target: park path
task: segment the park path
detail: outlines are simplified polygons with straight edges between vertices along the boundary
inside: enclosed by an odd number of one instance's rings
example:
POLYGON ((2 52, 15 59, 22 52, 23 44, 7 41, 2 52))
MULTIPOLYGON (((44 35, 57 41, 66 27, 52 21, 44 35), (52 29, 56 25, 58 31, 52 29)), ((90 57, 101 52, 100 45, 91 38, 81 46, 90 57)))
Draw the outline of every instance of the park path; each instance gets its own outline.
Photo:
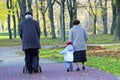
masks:
MULTIPOLYGON (((29 74, 25 74, 27 73, 23 74, 22 71, 22 69, 24 65, 24 56, 21 56, 16 53, 19 53, 21 51, 21 47, 19 46, 14 46, 12 47, 0 47, 0 61, 2 60, 2 62, 0 62, 0 76, 0 80, 120 80, 119 78, 109 73, 103 72, 105 71, 98 70, 92 67, 88 67, 88 65, 85 70, 81 70, 78 72, 75 71, 75 67, 74 66, 74 71, 70 72, 66 72, 66 70, 64 64, 65 63, 59 63, 55 61, 53 61, 46 59, 40 59, 40 65, 42 69, 42 73, 32 74, 33 75, 29 74)), ((47 46, 48 49, 51 46, 47 46)), ((45 46, 44 48, 46 48, 45 46)))

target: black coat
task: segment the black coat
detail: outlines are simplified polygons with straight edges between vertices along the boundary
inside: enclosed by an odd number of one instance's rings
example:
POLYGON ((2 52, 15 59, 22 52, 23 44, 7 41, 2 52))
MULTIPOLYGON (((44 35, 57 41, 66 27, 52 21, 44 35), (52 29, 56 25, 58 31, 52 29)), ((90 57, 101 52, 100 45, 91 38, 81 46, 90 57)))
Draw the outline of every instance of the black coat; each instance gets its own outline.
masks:
POLYGON ((39 23, 35 20, 31 19, 27 19, 23 21, 19 24, 18 31, 19 35, 22 40, 22 49, 24 50, 34 48, 40 49, 41 48, 40 41, 40 28, 39 23))

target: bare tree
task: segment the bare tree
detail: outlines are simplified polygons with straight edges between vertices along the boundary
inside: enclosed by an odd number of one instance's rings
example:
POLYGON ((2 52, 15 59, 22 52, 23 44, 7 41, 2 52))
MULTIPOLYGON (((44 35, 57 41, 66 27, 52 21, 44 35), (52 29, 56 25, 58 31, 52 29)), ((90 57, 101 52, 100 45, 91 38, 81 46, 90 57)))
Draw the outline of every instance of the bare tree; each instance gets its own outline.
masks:
POLYGON ((48 9, 49 13, 49 20, 50 18, 51 29, 52 39, 55 39, 56 37, 55 31, 54 18, 53 10, 53 6, 55 2, 55 0, 47 0, 48 2, 48 4, 49 8, 48 6, 49 11, 48 9))
POLYGON ((27 8, 28 6, 28 11, 31 12, 32 12, 32 0, 27 0, 28 5, 27 8))
POLYGON ((77 18, 77 1, 75 0, 67 0, 67 4, 68 10, 70 17, 70 27, 71 29, 72 25, 73 20, 77 18))
POLYGON ((65 7, 64 9, 65 5, 65 0, 61 0, 61 2, 60 7, 61 5, 60 12, 60 17, 61 29, 61 40, 64 41, 65 41, 65 22, 64 11, 65 7))
POLYGON ((116 40, 120 40, 120 0, 116 0, 116 25, 115 38, 116 40))
MULTIPOLYGON (((16 5, 16 14, 18 22, 18 24, 21 20, 19 12, 19 8, 17 3, 16 5)), ((18 2, 18 1, 17 0, 17 2, 18 2)))
POLYGON ((18 3, 20 8, 21 14, 20 13, 21 17, 20 15, 22 21, 23 19, 24 21, 25 16, 24 18, 25 14, 25 12, 30 11, 28 12, 32 12, 32 0, 18 0, 18 3))
MULTIPOLYGON (((65 10, 65 1, 67 0, 62 0, 58 1, 60 0, 56 1, 58 0, 55 1, 59 4, 60 8, 60 28, 61 40, 64 41, 65 41, 65 12, 64 14, 65 10)), ((58 30, 58 32, 59 32, 59 31, 58 30)))
POLYGON ((103 0, 100 0, 100 4, 102 9, 102 13, 103 25, 103 34, 108 34, 107 23, 107 0, 104 0, 104 4, 103 5, 103 0))
POLYGON ((93 5, 94 3, 94 7, 92 7, 92 2, 89 0, 88 0, 89 8, 90 8, 90 12, 89 13, 94 20, 94 31, 93 32, 96 36, 96 31, 97 29, 96 30, 97 17, 97 1, 95 0, 94 1, 93 5), (93 10, 93 8, 94 8, 94 9, 93 10))
POLYGON ((46 8, 45 5, 46 5, 45 2, 47 2, 43 0, 39 0, 41 5, 40 8, 39 8, 43 18, 44 28, 44 36, 47 37, 47 32, 46 25, 46 21, 45 14, 47 10, 48 6, 48 4, 46 8))
POLYGON ((18 2, 20 9, 21 13, 20 16, 21 19, 19 20, 24 20, 25 19, 24 15, 25 17, 26 7, 26 0, 18 0, 18 2))
POLYGON ((110 32, 111 35, 113 35, 115 31, 116 25, 116 7, 115 0, 111 0, 112 10, 112 16, 113 14, 112 19, 112 24, 110 32))
POLYGON ((39 11, 37 10, 39 10, 38 6, 39 8, 38 4, 38 0, 35 0, 36 8, 35 6, 36 12, 36 16, 38 23, 39 21, 39 11))
POLYGON ((15 8, 17 8, 17 2, 16 2, 12 4, 12 16, 13 20, 14 32, 14 38, 16 38, 16 19, 15 12, 16 14, 15 8))
POLYGON ((7 17, 8 23, 8 29, 9 35, 9 39, 12 39, 12 35, 10 23, 11 22, 10 19, 10 13, 11 11, 10 10, 12 6, 12 0, 6 0, 6 3, 8 11, 8 19, 7 17))

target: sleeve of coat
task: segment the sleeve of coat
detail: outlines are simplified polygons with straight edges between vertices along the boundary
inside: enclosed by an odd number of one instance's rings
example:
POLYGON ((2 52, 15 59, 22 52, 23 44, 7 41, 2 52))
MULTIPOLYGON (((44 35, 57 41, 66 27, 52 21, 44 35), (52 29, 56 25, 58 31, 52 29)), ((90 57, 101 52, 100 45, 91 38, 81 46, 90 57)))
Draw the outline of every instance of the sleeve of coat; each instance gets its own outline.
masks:
POLYGON ((84 37, 87 44, 88 36, 89 38, 87 30, 84 28, 84 37))
POLYGON ((73 42, 73 34, 71 29, 69 32, 69 36, 68 41, 73 42))
POLYGON ((37 23, 37 29, 36 27, 37 31, 38 37, 40 39, 41 32, 39 23, 37 21, 36 25, 37 23))
POLYGON ((59 53, 61 54, 66 54, 66 47, 64 50, 59 53))
POLYGON ((22 29, 21 22, 18 26, 18 33, 21 39, 22 39, 22 29))

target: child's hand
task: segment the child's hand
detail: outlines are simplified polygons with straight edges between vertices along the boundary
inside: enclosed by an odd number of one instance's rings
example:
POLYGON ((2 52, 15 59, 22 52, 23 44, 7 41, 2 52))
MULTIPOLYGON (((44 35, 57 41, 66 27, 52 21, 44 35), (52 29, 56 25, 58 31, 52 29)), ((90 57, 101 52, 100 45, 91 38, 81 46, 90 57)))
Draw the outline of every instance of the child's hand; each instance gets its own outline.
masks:
POLYGON ((61 54, 65 54, 63 52, 59 52, 61 54))

